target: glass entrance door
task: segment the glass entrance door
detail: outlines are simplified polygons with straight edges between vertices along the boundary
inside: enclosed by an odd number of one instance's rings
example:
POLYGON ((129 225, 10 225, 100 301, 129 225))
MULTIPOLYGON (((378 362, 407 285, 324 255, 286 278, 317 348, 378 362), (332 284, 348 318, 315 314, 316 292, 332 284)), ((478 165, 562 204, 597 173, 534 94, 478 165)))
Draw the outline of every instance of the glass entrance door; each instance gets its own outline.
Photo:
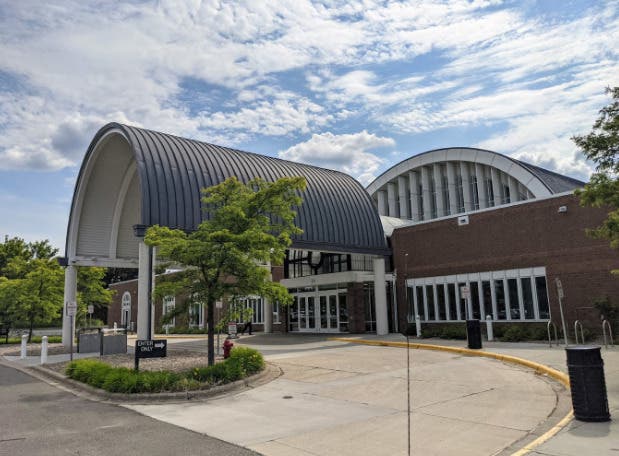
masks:
POLYGON ((346 301, 346 293, 342 293, 335 290, 306 292, 296 294, 289 315, 289 327, 291 331, 308 332, 348 332, 348 315, 346 301))

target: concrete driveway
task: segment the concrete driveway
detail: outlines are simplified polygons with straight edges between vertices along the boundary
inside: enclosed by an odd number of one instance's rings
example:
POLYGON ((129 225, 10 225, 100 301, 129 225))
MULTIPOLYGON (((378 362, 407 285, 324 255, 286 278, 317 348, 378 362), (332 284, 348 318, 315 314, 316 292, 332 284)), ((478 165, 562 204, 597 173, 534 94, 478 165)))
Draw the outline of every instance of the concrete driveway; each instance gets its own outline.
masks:
MULTIPOLYGON (((282 376, 268 384, 234 395, 196 403, 133 405, 127 407, 154 418, 247 447, 266 455, 306 456, 311 455, 407 455, 407 350, 398 348, 351 345, 315 337, 295 337, 259 336, 240 340, 260 349, 268 360, 283 370, 282 376)), ((482 455, 509 454, 549 426, 548 416, 561 418, 567 409, 568 393, 554 382, 525 369, 493 360, 438 352, 411 350, 411 430, 412 454, 435 455, 482 455)), ((183 348, 190 348, 191 342, 182 341, 183 348)))

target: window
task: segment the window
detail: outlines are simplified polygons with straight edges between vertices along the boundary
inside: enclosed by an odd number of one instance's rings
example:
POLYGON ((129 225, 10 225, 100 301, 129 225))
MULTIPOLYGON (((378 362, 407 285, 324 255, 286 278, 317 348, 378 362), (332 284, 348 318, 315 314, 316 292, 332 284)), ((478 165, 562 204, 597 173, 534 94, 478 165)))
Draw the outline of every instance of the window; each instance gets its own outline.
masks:
POLYGON ((477 176, 473 175, 472 174, 470 184, 472 201, 472 205, 474 210, 478 210, 480 206, 479 205, 478 183, 478 181, 477 176))
POLYGON ((509 308, 510 306, 509 314, 512 319, 520 319, 521 317, 519 305, 518 288, 518 280, 514 278, 514 279, 507 279, 508 286, 509 308))
POLYGON ((376 331, 375 309, 374 296, 374 284, 371 282, 364 282, 364 297, 365 319, 365 327, 367 332, 372 332, 376 331))
POLYGON ((538 308, 539 310, 539 319, 549 319, 550 317, 546 280, 545 276, 539 276, 535 278, 538 308))
MULTIPOLYGON (((491 315, 493 319, 501 321, 514 320, 547 320, 550 316, 547 286, 544 267, 533 267, 522 269, 503 271, 483 271, 467 274, 409 279, 409 292, 414 302, 415 310, 423 321, 446 321, 471 319, 485 319, 487 315, 491 315), (464 300, 460 288, 469 285, 470 301, 464 300), (429 285, 434 282, 438 285, 429 285)), ((410 321, 414 321, 413 314, 410 321)))
POLYGON ((464 212, 465 210, 464 202, 463 189, 463 184, 462 177, 459 173, 456 177, 456 193, 458 212, 464 212))
MULTIPOLYGON (((163 314, 164 316, 169 313, 173 312, 175 308, 175 297, 173 296, 166 296, 163 300, 163 314)), ((174 317, 163 327, 174 327, 175 325, 175 317, 174 317)))
POLYGON ((195 327, 204 328, 204 305, 200 302, 192 302, 189 306, 189 327, 195 327))
POLYGON ((531 278, 521 278, 522 291, 522 295, 524 307, 524 319, 535 319, 533 297, 531 282, 531 278))
POLYGON ((264 324, 264 301, 261 297, 255 296, 249 296, 251 297, 240 298, 236 299, 234 305, 239 314, 238 322, 241 323, 248 321, 250 319, 253 324, 264 324))
POLYGON ((121 312, 121 326, 126 326, 130 325, 131 313, 131 295, 129 291, 124 292, 122 297, 121 312))
POLYGON ((281 323, 280 318, 280 305, 278 301, 276 301, 272 303, 272 304, 273 324, 277 324, 281 323))
POLYGON ((427 302, 428 316, 427 320, 435 320, 434 296, 433 287, 432 285, 428 285, 425 287, 427 302))

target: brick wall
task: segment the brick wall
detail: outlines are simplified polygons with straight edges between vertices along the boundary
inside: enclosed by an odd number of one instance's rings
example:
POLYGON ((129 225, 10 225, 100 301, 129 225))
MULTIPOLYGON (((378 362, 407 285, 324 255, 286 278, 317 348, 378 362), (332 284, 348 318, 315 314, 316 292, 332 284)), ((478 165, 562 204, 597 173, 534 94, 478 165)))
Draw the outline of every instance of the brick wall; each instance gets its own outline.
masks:
POLYGON ((578 318, 594 329, 599 325, 599 315, 591 310, 593 300, 605 296, 614 297, 619 296, 619 279, 610 274, 610 270, 619 268, 619 256, 617 251, 610 249, 608 241, 592 239, 585 234, 585 230, 599 225, 606 218, 606 210, 580 207, 575 196, 567 195, 469 215, 469 225, 458 226, 456 218, 396 229, 391 240, 394 253, 394 262, 398 272, 398 296, 400 321, 404 324, 406 317, 406 307, 404 295, 404 273, 410 278, 428 277, 542 266, 546 267, 550 306, 553 318, 558 321, 558 299, 554 282, 556 276, 561 279, 565 293, 564 305, 567 320, 572 324, 578 318), (567 206, 567 212, 558 213, 559 206, 567 206), (404 253, 409 253, 406 266, 404 253))

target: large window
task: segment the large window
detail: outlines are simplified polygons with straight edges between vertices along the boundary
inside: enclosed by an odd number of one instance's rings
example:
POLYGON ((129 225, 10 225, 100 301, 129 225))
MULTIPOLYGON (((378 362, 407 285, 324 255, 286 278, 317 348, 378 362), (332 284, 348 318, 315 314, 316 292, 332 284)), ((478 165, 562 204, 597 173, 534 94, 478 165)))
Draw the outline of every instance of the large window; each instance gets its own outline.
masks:
POLYGON ((545 267, 534 267, 516 270, 483 272, 459 275, 410 279, 408 283, 413 307, 412 320, 415 314, 419 315, 423 321, 445 321, 464 320, 468 318, 483 319, 490 314, 494 320, 546 320, 550 318, 545 267), (461 293, 462 288, 468 286, 469 290, 468 303, 461 293))
POLYGON ((263 298, 256 296, 249 296, 251 297, 237 298, 235 301, 236 310, 240 312, 238 322, 241 323, 251 320, 253 324, 264 324, 264 303, 263 298))
MULTIPOLYGON (((165 315, 173 312, 175 308, 175 297, 173 296, 166 296, 163 300, 163 315, 165 315)), ((174 327, 175 325, 175 318, 173 318, 165 325, 163 326, 174 327)))

